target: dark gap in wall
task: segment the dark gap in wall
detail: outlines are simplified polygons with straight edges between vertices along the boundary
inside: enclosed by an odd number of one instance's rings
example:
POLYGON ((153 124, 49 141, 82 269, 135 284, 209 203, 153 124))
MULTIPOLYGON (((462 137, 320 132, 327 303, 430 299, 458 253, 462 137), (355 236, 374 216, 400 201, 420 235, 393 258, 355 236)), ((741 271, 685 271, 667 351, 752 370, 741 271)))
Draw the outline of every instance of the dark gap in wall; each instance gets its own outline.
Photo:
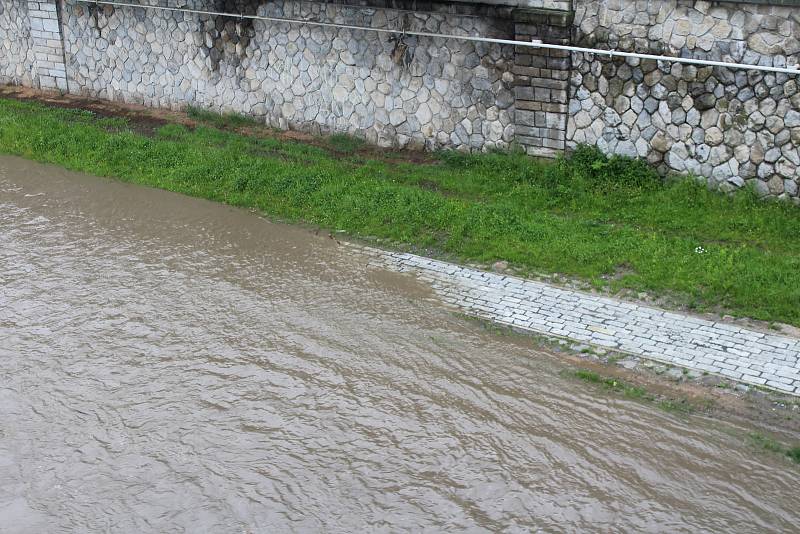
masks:
MULTIPOLYGON (((412 36, 393 34, 389 37, 389 41, 393 43, 393 48, 391 55, 393 62, 404 68, 408 68, 413 60, 417 40, 416 36, 412 36)), ((401 20, 401 25, 399 29, 406 30, 410 29, 411 25, 410 15, 407 13, 402 15, 401 20)))
MULTIPOLYGON (((87 4, 86 6, 90 19, 93 21, 94 25, 93 27, 97 30, 99 36, 101 36, 101 31, 98 18, 100 11, 104 9, 104 7, 97 4, 87 4)), ((108 8, 109 14, 112 13, 114 8, 111 6, 104 6, 108 8)), ((80 11, 76 11, 77 14, 80 15, 80 11)), ((80 6, 77 7, 80 9, 80 6)))
MULTIPOLYGON (((241 64, 241 60, 246 56, 246 52, 251 39, 255 36, 254 21, 248 18, 241 18, 234 16, 213 16, 201 18, 201 51, 205 56, 210 57, 212 69, 218 72, 220 64, 223 60, 227 63, 235 67, 241 64)), ((268 3, 262 0, 214 0, 212 5, 209 9, 216 12, 252 16, 256 15, 260 6, 268 3)))

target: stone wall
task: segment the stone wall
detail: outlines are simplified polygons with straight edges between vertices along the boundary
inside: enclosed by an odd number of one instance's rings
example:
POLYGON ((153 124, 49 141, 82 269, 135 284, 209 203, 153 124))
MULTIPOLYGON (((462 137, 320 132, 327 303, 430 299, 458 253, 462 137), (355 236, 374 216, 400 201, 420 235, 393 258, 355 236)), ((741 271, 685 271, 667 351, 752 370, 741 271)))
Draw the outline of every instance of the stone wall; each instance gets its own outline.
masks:
POLYGON ((41 0, 29 1, 29 14, 31 26, 31 33, 36 60, 35 69, 37 73, 39 86, 44 89, 58 89, 64 91, 68 90, 68 86, 65 67, 63 45, 61 38, 58 10, 59 6, 56 0, 41 0))
MULTIPOLYGON (((304 26, 262 21, 128 8, 96 7, 65 0, 63 27, 68 73, 74 90, 90 96, 176 108, 192 104, 218 111, 233 111, 257 116, 278 127, 324 132, 347 132, 383 146, 474 149, 507 147, 513 138, 512 47, 470 42, 396 35, 338 28, 304 26)), ((294 1, 260 2, 222 1, 181 2, 177 5, 209 10, 315 20, 343 24, 465 35, 508 35, 510 22, 492 18, 435 13, 419 14, 397 10, 294 1)))
POLYGON ((67 85, 56 0, 3 0, 0 4, 0 82, 24 85, 46 89, 67 90, 67 85))
POLYGON ((28 0, 1 0, 0 5, 0 82, 7 84, 14 84, 30 86, 34 84, 35 71, 34 70, 35 54, 30 33, 30 19, 28 15, 28 0))
MULTIPOLYGON (((569 96, 568 92, 571 66, 570 53, 566 51, 518 46, 514 57, 516 124, 515 141, 531 156, 553 157, 564 151, 569 96)), ((566 45, 570 44, 572 17, 569 11, 550 10, 528 10, 515 12, 515 40, 520 41, 540 40, 544 43, 566 45)))
MULTIPOLYGON (((800 162, 800 78, 794 76, 680 64, 676 62, 626 59, 583 53, 573 55, 567 143, 571 148, 580 143, 595 144, 605 152, 645 158, 663 173, 690 173, 707 178, 712 187, 728 191, 750 183, 761 195, 797 199, 800 162)), ((800 7, 778 7, 740 3, 669 0, 575 0, 574 45, 779 67, 797 63, 800 52, 800 7)))

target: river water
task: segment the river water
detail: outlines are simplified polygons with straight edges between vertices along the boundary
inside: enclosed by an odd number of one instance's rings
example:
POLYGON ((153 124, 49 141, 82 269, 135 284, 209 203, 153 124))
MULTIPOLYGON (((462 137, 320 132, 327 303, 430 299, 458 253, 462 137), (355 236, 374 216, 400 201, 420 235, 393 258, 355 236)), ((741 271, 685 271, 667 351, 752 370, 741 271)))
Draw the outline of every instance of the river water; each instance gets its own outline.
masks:
POLYGON ((696 417, 682 419, 645 404, 607 396, 560 376, 560 361, 519 339, 493 335, 455 316, 411 277, 367 268, 366 259, 326 235, 268 222, 243 210, 150 189, 84 176, 4 156, 0 160, 0 532, 475 532, 586 531, 757 532, 793 530, 800 519, 796 496, 800 472, 778 456, 756 453, 733 431, 696 417))

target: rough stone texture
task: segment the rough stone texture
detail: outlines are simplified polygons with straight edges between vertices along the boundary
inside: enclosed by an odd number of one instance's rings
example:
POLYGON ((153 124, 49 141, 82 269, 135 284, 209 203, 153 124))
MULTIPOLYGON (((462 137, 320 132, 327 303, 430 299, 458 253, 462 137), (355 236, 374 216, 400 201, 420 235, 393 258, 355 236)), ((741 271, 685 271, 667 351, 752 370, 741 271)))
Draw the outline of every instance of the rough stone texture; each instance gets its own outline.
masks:
MULTIPOLYGON (((603 55, 575 54, 472 42, 375 33, 337 27, 327 28, 131 8, 100 7, 71 0, 1 0, 0 5, 0 81, 176 109, 191 104, 219 111, 234 111, 259 117, 271 125, 320 133, 347 132, 384 147, 455 148, 466 151, 504 148, 517 141, 529 154, 551 156, 582 143, 598 145, 605 152, 645 158, 663 173, 688 173, 704 177, 710 186, 727 192, 748 184, 761 196, 800 201, 800 77, 688 65, 665 61, 611 59, 603 55)), ((794 64, 800 55, 800 11, 797 7, 761 5, 739 2, 612 0, 487 0, 480 2, 385 0, 340 0, 336 3, 252 0, 142 0, 146 3, 414 31, 520 39, 775 66, 794 64)))
POLYGON ((56 4, 55 0, 30 1, 26 0, 4 0, 0 5, 0 82, 49 89, 67 90, 66 73, 56 4))
POLYGON ((442 300, 471 315, 514 327, 594 345, 701 372, 707 372, 749 384, 768 387, 779 391, 800 396, 800 339, 746 329, 733 324, 712 321, 683 314, 565 289, 519 278, 481 271, 411 254, 390 252, 354 245, 371 256, 373 264, 403 272, 416 272, 420 279, 430 284, 442 300))
MULTIPOLYGON (((340 28, 318 27, 128 8, 96 7, 65 0, 63 27, 70 85, 86 95, 174 108, 192 104, 220 111, 232 111, 258 116, 275 127, 309 130, 313 132, 347 132, 382 146, 427 148, 454 147, 465 151, 507 147, 513 136, 514 112, 511 80, 503 75, 511 69, 512 47, 450 40, 391 35, 340 28)), ((490 18, 431 13, 417 14, 403 11, 295 1, 247 2, 198 0, 177 2, 180 7, 322 21, 343 24, 466 35, 507 35, 507 23, 490 18)))
MULTIPOLYGON (((573 56, 567 143, 570 148, 580 143, 595 144, 605 152, 645 158, 664 174, 675 172, 703 176, 711 188, 729 192, 748 183, 761 195, 800 202, 797 196, 800 161, 800 76, 687 65, 673 62, 614 58, 576 52, 573 56)), ((780 67, 797 63, 800 51, 800 10, 796 8, 720 2, 666 0, 660 3, 625 0, 575 0, 575 45, 780 67)))
POLYGON ((28 15, 28 0, 2 0, 0 4, 0 83, 33 86, 35 75, 34 64, 36 59, 30 34, 30 19, 28 15))

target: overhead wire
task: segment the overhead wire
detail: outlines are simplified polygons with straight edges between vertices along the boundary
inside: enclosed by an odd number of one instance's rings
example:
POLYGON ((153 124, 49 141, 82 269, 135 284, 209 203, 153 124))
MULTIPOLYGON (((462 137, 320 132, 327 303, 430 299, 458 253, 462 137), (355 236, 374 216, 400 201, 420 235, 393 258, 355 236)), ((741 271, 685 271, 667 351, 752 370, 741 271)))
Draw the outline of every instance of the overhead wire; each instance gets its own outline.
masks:
POLYGON ((209 16, 225 17, 312 26, 366 31, 380 33, 431 38, 438 38, 487 43, 592 54, 603 56, 644 59, 695 65, 796 75, 800 75, 800 64, 793 67, 780 67, 678 57, 603 49, 545 43, 540 40, 525 41, 478 36, 462 35, 417 31, 406 29, 382 28, 293 18, 220 12, 205 10, 102 0, 79 0, 79 2, 89 4, 188 13, 209 16))

